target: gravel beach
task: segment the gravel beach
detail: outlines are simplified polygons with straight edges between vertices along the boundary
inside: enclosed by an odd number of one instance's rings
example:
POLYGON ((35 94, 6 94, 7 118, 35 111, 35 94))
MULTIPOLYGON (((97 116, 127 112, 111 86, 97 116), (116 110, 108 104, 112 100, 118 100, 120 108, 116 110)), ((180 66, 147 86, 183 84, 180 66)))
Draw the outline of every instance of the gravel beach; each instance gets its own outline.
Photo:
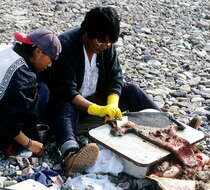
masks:
MULTIPOLYGON (((202 123, 199 129, 205 133, 205 139, 200 145, 203 152, 210 156, 210 48, 210 2, 206 0, 120 0, 57 0, 0 0, 0 43, 12 43, 14 39, 12 34, 16 31, 27 33, 37 28, 43 27, 54 31, 59 34, 72 27, 80 25, 86 12, 92 8, 98 6, 112 6, 116 8, 121 18, 121 32, 120 37, 117 43, 117 47, 122 65, 125 80, 136 84, 146 91, 163 110, 173 113, 174 117, 187 124, 196 115, 202 118, 202 123)), ((55 143, 52 142, 47 145, 47 153, 41 158, 37 159, 33 159, 34 168, 42 166, 46 166, 57 171, 61 170, 60 160, 56 152, 55 143)), ((17 176, 22 174, 22 170, 14 158, 7 158, 1 154, 0 159, 0 176, 5 176, 7 181, 16 180, 17 176)), ((116 183, 125 183, 128 178, 127 176, 113 177, 116 183)))

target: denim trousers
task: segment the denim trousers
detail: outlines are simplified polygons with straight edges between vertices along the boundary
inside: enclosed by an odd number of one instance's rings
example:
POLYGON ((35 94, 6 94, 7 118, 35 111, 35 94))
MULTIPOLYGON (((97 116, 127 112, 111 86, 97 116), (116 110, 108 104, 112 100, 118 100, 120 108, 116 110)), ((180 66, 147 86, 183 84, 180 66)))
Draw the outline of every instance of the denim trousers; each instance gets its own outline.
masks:
MULTIPOLYGON (((79 120, 83 117, 87 117, 89 114, 79 111, 73 104, 64 101, 60 101, 55 104, 53 108, 53 125, 55 132, 57 140, 58 147, 59 147, 62 155, 64 155, 66 152, 78 150, 80 148, 77 139, 76 131, 79 120)), ((161 111, 156 104, 152 101, 150 97, 143 92, 140 88, 133 84, 125 83, 122 89, 119 102, 119 108, 123 111, 127 110, 131 112, 139 111, 145 109, 155 109, 161 111)), ((106 105, 106 101, 107 97, 98 97, 101 96, 96 94, 97 98, 93 98, 95 101, 92 100, 92 97, 88 98, 91 101, 100 105, 106 105)))
POLYGON ((38 87, 38 97, 36 106, 35 110, 35 114, 37 115, 38 120, 44 120, 46 116, 49 102, 50 95, 50 91, 48 87, 45 83, 41 82, 39 82, 38 87))

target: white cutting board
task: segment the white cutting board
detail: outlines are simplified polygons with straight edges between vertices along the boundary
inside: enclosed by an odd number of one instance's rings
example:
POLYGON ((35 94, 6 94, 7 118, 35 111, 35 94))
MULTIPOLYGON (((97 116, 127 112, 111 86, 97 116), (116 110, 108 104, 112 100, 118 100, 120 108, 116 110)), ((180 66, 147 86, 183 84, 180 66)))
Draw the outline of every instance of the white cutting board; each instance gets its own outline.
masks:
MULTIPOLYGON (((107 124, 106 124, 89 131, 89 134, 92 138, 94 140, 98 143, 103 145, 109 149, 110 149, 119 155, 122 156, 128 160, 131 161, 138 166, 148 166, 162 159, 170 154, 170 152, 150 143, 137 136, 133 134, 127 134, 121 137, 116 137, 110 134, 110 129, 111 127, 107 124)), ((195 143, 203 139, 205 137, 204 136, 203 132, 197 130, 190 127, 186 125, 186 129, 182 131, 177 132, 177 135, 188 140, 191 144, 195 143)), ((127 121, 127 117, 123 117, 123 122, 127 121)))
POLYGON ((23 181, 16 184, 8 187, 8 189, 15 190, 48 190, 50 189, 39 182, 32 179, 28 179, 28 180, 23 181))

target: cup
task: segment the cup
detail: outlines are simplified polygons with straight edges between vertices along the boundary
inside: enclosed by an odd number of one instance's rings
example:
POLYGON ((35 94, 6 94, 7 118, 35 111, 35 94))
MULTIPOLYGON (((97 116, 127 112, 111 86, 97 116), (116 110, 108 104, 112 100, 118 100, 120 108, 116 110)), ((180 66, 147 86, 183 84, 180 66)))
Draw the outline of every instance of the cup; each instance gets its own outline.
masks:
POLYGON ((38 136, 39 141, 43 143, 46 142, 49 129, 49 126, 45 124, 36 124, 36 128, 38 136))

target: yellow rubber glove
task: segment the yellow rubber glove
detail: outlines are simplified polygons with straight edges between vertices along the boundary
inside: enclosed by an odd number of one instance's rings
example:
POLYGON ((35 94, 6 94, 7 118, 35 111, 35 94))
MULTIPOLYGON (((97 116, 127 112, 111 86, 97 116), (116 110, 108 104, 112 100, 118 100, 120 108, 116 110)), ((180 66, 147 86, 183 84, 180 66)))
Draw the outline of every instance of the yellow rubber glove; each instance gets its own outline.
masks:
MULTIPOLYGON (((118 106, 119 102, 119 96, 116 94, 112 94, 108 96, 107 99, 107 104, 112 106, 118 109, 118 112, 121 112, 117 114, 120 116, 118 117, 114 117, 117 118, 121 120, 122 120, 122 115, 121 111, 118 106)), ((105 117, 105 122, 104 120, 105 124, 108 120, 113 120, 108 117, 105 117)))
POLYGON ((107 104, 110 105, 111 104, 115 106, 116 107, 118 107, 119 101, 119 96, 116 94, 112 94, 108 96, 107 99, 107 104))
POLYGON ((122 114, 119 108, 112 105, 100 106, 95 104, 88 106, 88 113, 91 115, 95 115, 101 117, 105 117, 109 119, 107 120, 112 120, 116 118, 122 119, 122 114))

